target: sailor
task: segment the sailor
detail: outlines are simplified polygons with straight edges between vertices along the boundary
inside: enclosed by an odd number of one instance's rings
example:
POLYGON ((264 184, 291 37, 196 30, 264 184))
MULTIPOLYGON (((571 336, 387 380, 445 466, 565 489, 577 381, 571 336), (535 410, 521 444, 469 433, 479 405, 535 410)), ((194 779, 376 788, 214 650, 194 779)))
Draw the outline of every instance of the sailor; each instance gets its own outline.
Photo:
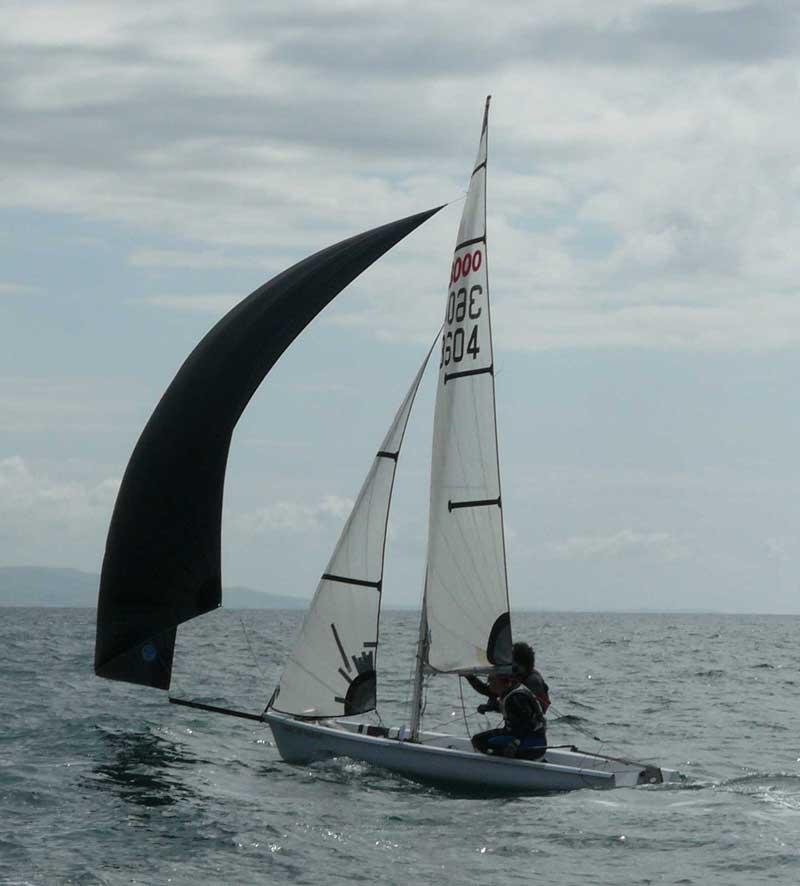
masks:
MULTIPOLYGON (((512 652, 512 664, 513 672, 520 677, 525 686, 535 695, 542 709, 542 714, 546 713, 550 705, 549 688, 541 674, 535 667, 535 652, 529 644, 524 642, 513 643, 512 652)), ((478 707, 479 713, 485 713, 492 710, 499 711, 498 693, 493 689, 491 677, 487 684, 473 675, 468 675, 467 679, 474 690, 489 698, 489 702, 478 707)))
POLYGON ((535 760, 541 758, 545 753, 547 744, 546 733, 546 721, 540 702, 519 676, 496 677, 494 684, 500 691, 497 697, 500 710, 504 719, 503 727, 476 734, 472 739, 473 748, 483 753, 496 754, 520 759, 535 760))

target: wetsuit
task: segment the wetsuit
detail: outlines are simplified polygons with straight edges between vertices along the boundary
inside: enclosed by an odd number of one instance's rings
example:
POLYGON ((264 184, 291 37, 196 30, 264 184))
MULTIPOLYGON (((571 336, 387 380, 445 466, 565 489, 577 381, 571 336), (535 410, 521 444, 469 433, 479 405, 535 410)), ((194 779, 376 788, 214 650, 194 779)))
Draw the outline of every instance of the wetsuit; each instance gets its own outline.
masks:
POLYGON ((546 720, 540 703, 533 692, 526 685, 521 683, 500 699, 500 709, 504 718, 504 724, 502 728, 490 730, 473 736, 472 741, 473 747, 480 752, 532 760, 539 759, 545 752, 547 743, 546 734, 546 720))

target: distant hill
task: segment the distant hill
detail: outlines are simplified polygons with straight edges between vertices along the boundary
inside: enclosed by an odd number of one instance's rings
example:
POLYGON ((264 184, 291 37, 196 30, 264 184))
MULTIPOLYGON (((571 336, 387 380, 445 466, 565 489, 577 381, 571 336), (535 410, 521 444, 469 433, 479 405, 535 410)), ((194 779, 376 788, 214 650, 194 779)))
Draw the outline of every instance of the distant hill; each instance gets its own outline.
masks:
POLYGON ((244 587, 235 586, 223 588, 223 604, 225 608, 246 609, 300 609, 304 610, 308 607, 310 600, 291 596, 272 594, 244 587))
MULTIPOLYGON (((72 569, 23 566, 0 567, 0 606, 89 607, 96 607, 99 582, 99 575, 72 569)), ((309 600, 288 596, 271 594, 243 587, 224 588, 223 601, 225 608, 244 609, 306 609, 309 600)))
POLYGON ((27 606, 67 606, 96 607, 99 576, 72 569, 36 567, 0 567, 0 605, 27 606))

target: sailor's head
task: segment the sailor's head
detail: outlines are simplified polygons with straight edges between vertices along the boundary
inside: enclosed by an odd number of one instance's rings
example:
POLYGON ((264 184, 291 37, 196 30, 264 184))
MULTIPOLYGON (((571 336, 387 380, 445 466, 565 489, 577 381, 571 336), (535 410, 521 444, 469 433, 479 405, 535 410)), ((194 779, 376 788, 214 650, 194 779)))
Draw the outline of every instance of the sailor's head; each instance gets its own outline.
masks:
POLYGON ((529 675, 533 670, 535 666, 535 654, 533 649, 528 643, 522 642, 515 642, 512 648, 512 668, 513 672, 523 678, 529 675))

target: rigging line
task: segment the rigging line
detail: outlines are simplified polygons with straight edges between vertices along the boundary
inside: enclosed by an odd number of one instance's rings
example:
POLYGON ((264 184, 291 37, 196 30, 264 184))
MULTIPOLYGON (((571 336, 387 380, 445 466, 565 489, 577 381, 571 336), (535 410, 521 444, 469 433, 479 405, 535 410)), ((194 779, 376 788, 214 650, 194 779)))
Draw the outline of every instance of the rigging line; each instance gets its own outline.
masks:
POLYGON ((455 710, 451 710, 451 712, 448 718, 433 725, 428 728, 433 731, 443 728, 453 722, 453 717, 455 717, 457 712, 455 710))
POLYGON ((416 665, 417 656, 416 653, 408 670, 408 677, 406 683, 406 691, 403 705, 406 712, 407 717, 411 715, 411 710, 413 687, 416 665))
POLYGON ((428 701, 428 694, 430 675, 423 674, 422 697, 422 703, 420 711, 420 732, 422 722, 427 709, 428 701))
POLYGON ((319 675, 315 673, 303 664, 293 655, 288 659, 287 666, 289 662, 302 671, 311 679, 321 686, 330 693, 334 695, 339 691, 339 688, 328 683, 319 675))
POLYGON ((463 693, 463 677, 459 674, 459 691, 461 703, 462 713, 464 721, 466 732, 467 737, 470 738, 470 729, 467 717, 466 710, 463 693))
MULTIPOLYGON (((572 722, 564 725, 570 726, 595 741, 602 743, 606 743, 604 740, 595 735, 589 730, 580 726, 579 724, 572 722)), ((565 714, 551 702, 550 709, 560 718, 570 716, 565 714)))
POLYGON ((606 755, 578 749, 580 752, 592 757, 609 762, 619 762, 627 764, 652 766, 658 768, 657 764, 651 761, 643 760, 634 760, 627 758, 606 755))
MULTIPOLYGON (((419 641, 414 647, 414 651, 409 670, 409 678, 406 684, 405 708, 407 712, 409 723, 413 722, 415 715, 413 708, 415 697, 415 686, 417 675, 417 668, 420 668, 420 680, 424 680, 424 658, 421 654, 423 645, 419 641)), ((418 633, 422 634, 422 620, 427 619, 426 596, 426 590, 428 582, 428 571, 425 576, 419 595, 419 620, 418 633)), ((441 332, 441 327, 436 338, 441 332)))
POLYGON ((256 655, 250 640, 243 617, 240 615, 239 617, 241 625, 245 638, 248 647, 255 664, 259 672, 263 682, 266 682, 266 675, 256 655))

